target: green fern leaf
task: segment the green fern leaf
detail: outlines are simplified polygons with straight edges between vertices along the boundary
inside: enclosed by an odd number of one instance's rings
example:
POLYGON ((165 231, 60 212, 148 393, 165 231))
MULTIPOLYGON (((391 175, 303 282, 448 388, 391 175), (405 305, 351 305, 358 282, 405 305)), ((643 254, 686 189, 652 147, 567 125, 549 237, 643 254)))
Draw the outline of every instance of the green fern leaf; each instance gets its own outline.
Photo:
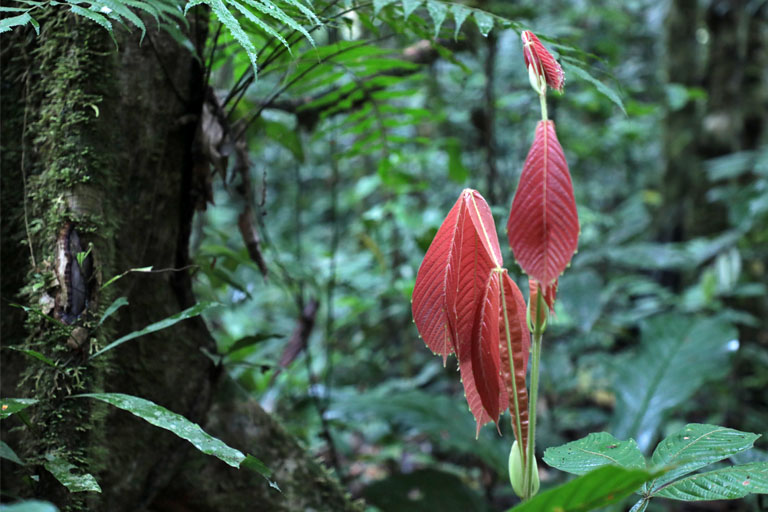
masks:
POLYGON ((374 15, 378 15, 378 14, 383 8, 392 3, 396 0, 373 0, 374 14, 374 15))
POLYGON ((434 36, 436 39, 439 35, 440 29, 445 19, 447 14, 447 10, 446 6, 442 3, 434 0, 428 0, 427 5, 427 9, 431 18, 432 18, 434 25, 434 36))
POLYGON ((482 35, 486 37, 493 27, 494 23, 494 18, 489 14, 483 11, 477 10, 473 10, 473 14, 477 26, 482 35))
MULTIPOLYGON (((255 8, 261 12, 270 16, 302 34, 307 38, 314 47, 315 43, 308 31, 270 1, 267 5, 257 0, 244 0, 248 5, 255 8)), ((290 47, 283 37, 279 35, 274 28, 263 29, 271 35, 283 43, 290 51, 290 47)))
POLYGON ((22 26, 28 24, 32 25, 39 36, 39 24, 27 13, 25 13, 20 15, 6 18, 0 20, 0 33, 10 31, 12 27, 17 26, 22 26))
POLYGON ((412 13, 421 5, 423 0, 402 0, 403 8, 404 19, 407 20, 412 13))
MULTIPOLYGON (((290 46, 286 40, 272 27, 267 24, 244 6, 235 0, 226 0, 228 4, 232 6, 242 14, 248 20, 253 23, 269 35, 275 38, 286 47, 290 52, 290 46)), ((256 2, 248 1, 249 5, 256 2)))
POLYGON ((113 34, 112 24, 105 16, 101 14, 84 8, 77 5, 71 5, 69 9, 79 15, 89 19, 95 22, 104 28, 109 31, 110 34, 113 34))
POLYGON ((142 42, 147 30, 142 20, 125 5, 119 0, 99 0, 99 2, 93 2, 92 5, 102 12, 109 8, 114 13, 127 19, 136 27, 141 31, 141 35, 140 39, 142 42))
POLYGON ((187 5, 188 9, 191 4, 196 5, 200 3, 205 3, 209 5, 214 13, 221 22, 227 28, 234 38, 246 52, 254 72, 255 76, 257 72, 257 54, 253 44, 235 17, 230 12, 222 0, 208 0, 204 2, 201 0, 191 0, 187 5))
POLYGON ((308 7, 301 2, 301 0, 284 0, 289 4, 294 6, 300 11, 315 25, 322 26, 323 22, 317 17, 313 10, 308 7))
POLYGON ((458 4, 454 4, 451 9, 455 21, 455 25, 454 38, 457 39, 461 28, 466 19, 472 11, 464 5, 458 4))

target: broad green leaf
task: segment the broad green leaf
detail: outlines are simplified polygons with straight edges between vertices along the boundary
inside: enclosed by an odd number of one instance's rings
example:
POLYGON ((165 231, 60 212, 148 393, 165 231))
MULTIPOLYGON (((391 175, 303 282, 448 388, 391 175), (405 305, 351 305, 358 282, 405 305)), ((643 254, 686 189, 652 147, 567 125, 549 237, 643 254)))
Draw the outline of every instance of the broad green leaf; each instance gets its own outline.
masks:
POLYGON ((120 307, 128 305, 129 303, 126 297, 118 297, 106 310, 97 325, 97 327, 101 325, 108 318, 117 311, 120 307))
POLYGON ((628 468, 644 469, 646 466, 645 459, 639 450, 634 440, 620 441, 609 434, 603 433, 591 433, 586 437, 558 447, 548 448, 544 454, 544 461, 551 466, 562 471, 578 475, 582 475, 598 467, 606 465, 613 465, 628 468))
POLYGON ((11 448, 4 442, 0 440, 0 458, 4 458, 20 465, 26 465, 11 448))
POLYGON ((22 410, 38 402, 36 399, 24 398, 2 398, 0 401, 0 419, 5 419, 13 414, 22 410))
POLYGON ((708 472, 691 475, 674 482, 655 493, 655 496, 686 501, 704 501, 734 499, 741 498, 751 493, 760 494, 768 494, 768 462, 757 462, 754 463, 726 468, 708 472))
POLYGON ((12 346, 6 347, 7 348, 19 352, 23 353, 29 356, 39 360, 52 367, 56 367, 56 363, 39 352, 31 349, 25 349, 12 346))
POLYGON ((586 512, 618 502, 638 489, 647 481, 658 476, 664 472, 635 469, 628 469, 612 466, 603 466, 553 489, 543 492, 527 502, 512 509, 517 512, 586 512))
POLYGON ((58 512, 58 508, 48 502, 37 500, 26 500, 10 504, 0 504, 0 512, 58 512))
POLYGON ((648 487, 654 492, 661 487, 681 476, 717 461, 725 459, 735 454, 752 448, 754 443, 760 436, 756 434, 744 432, 715 425, 699 424, 688 424, 681 430, 665 438, 656 448, 651 458, 651 463, 658 466, 675 466, 667 474, 655 481, 649 483, 648 487))
POLYGON ((457 39, 461 28, 463 24, 467 17, 471 14, 472 10, 465 6, 461 4, 454 4, 451 8, 455 21, 454 38, 457 39))
POLYGON ((101 493, 101 489, 97 481, 92 475, 87 473, 83 474, 72 473, 72 470, 78 469, 74 465, 63 459, 54 455, 48 454, 43 465, 55 478, 71 492, 96 492, 101 493))
POLYGON ((144 335, 162 330, 172 326, 179 322, 199 315, 210 307, 218 305, 218 303, 206 302, 201 302, 176 314, 155 323, 151 324, 143 329, 128 334, 116 340, 89 357, 92 359, 128 341, 144 335))
POLYGON ((615 386, 617 395, 615 416, 617 421, 611 430, 617 438, 635 438, 641 451, 648 449, 666 412, 687 400, 707 381, 716 379, 728 372, 729 362, 729 343, 738 337, 737 331, 727 322, 718 318, 690 317, 669 314, 653 317, 641 326, 641 350, 617 365, 615 386))
POLYGON ((427 0, 427 9, 429 14, 432 19, 434 26, 434 36, 436 39, 439 35, 440 29, 447 15, 447 7, 441 2, 433 0, 427 0))
POLYGON ((146 399, 119 393, 88 393, 73 396, 97 399, 129 412, 156 426, 167 430, 188 441, 200 451, 206 454, 215 456, 229 465, 237 468, 245 458, 244 454, 205 432, 200 426, 190 421, 184 417, 146 399))
POLYGON ((572 63, 567 59, 562 59, 561 63, 566 74, 572 73, 594 85, 598 92, 604 95, 620 108, 625 115, 627 114, 623 102, 617 92, 603 83, 603 82, 593 77, 588 71, 577 65, 572 63))
POLYGON ((474 10, 473 15, 477 26, 482 35, 486 37, 493 27, 494 23, 493 17, 489 14, 485 12, 478 10, 474 10))

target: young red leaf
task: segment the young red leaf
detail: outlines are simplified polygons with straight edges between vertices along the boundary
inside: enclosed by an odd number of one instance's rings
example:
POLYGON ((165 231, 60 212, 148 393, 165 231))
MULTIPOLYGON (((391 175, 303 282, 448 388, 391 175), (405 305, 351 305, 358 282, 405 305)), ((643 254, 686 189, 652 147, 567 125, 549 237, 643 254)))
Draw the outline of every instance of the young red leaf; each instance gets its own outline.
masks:
POLYGON ((500 381, 500 358, 498 337, 499 331, 500 291, 497 273, 492 270, 488 275, 483 298, 477 309, 470 349, 472 375, 475 380, 477 391, 482 405, 490 418, 495 422, 506 407, 506 403, 502 404, 500 400, 502 385, 500 381))
POLYGON ((454 337, 466 399, 477 422, 478 433, 480 427, 489 421, 497 422, 500 414, 498 354, 496 354, 495 374, 496 384, 485 381, 486 376, 493 372, 492 353, 488 354, 487 344, 499 345, 496 339, 483 338, 479 318, 484 315, 481 311, 489 292, 489 277, 501 262, 501 256, 498 244, 495 225, 488 205, 478 192, 467 189, 462 194, 464 208, 460 209, 456 238, 457 242, 448 279, 451 284, 446 293, 446 303, 451 306, 454 315, 449 317, 454 337), (478 356, 485 351, 485 357, 478 356))
POLYGON ((519 184, 513 201, 507 226, 509 242, 517 261, 526 273, 545 287, 550 286, 566 268, 577 248, 579 231, 579 224, 571 179, 563 151, 556 137, 554 121, 540 121, 537 126, 534 140, 524 165, 519 184))
POLYGON ((539 40, 536 35, 529 31, 523 31, 521 37, 523 44, 523 51, 525 64, 528 68, 533 67, 536 74, 545 78, 547 85, 556 90, 563 93, 565 79, 563 71, 559 64, 539 40))
POLYGON ((506 403, 506 389, 500 384, 498 342, 499 287, 492 278, 501 263, 501 253, 490 208, 478 192, 466 188, 444 221, 430 247, 417 275, 413 297, 413 313, 416 326, 429 348, 445 357, 454 350, 457 355, 466 397, 479 428, 484 423, 498 418, 506 403))
MULTIPOLYGON (((554 305, 558 284, 558 280, 556 280, 550 285, 542 288, 544 292, 543 295, 544 301, 550 312, 554 312, 554 305)), ((537 301, 537 293, 539 283, 533 279, 529 279, 529 293, 531 308, 534 308, 537 301)))
POLYGON ((427 346, 435 353, 443 356, 444 364, 448 356, 456 350, 456 343, 453 337, 453 330, 449 315, 453 313, 453 308, 448 306, 446 299, 447 290, 456 286, 449 286, 449 278, 456 278, 449 271, 455 263, 453 256, 458 246, 457 234, 460 218, 463 219, 466 205, 463 192, 437 232, 424 258, 417 274, 412 299, 412 312, 417 329, 427 346))
POLYGON ((526 385, 526 376, 530 345, 530 334, 526 319, 526 304, 521 292, 515 283, 505 270, 501 275, 503 289, 499 323, 500 333, 499 341, 500 349, 500 366, 502 378, 507 392, 512 423, 516 438, 521 445, 527 446, 529 420, 528 419, 528 397, 526 385), (515 397, 517 397, 521 432, 518 432, 517 422, 515 416, 515 397), (512 365, 510 365, 510 346, 511 352, 512 365), (510 343, 508 347, 507 340, 508 334, 510 343))

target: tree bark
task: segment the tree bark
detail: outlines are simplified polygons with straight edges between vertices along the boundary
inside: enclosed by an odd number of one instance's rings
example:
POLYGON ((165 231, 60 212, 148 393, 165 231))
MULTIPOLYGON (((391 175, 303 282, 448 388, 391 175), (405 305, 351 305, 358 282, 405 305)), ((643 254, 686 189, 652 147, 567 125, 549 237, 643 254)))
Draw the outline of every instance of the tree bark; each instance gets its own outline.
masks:
MULTIPOLYGON (((2 345, 36 350, 55 362, 56 368, 12 350, 3 350, 2 396, 38 398, 40 403, 25 410, 32 426, 25 426, 17 415, 2 423, 3 439, 29 464, 22 467, 3 460, 3 489, 17 496, 51 500, 61 508, 114 511, 155 510, 223 510, 293 510, 357 510, 334 479, 312 459, 255 402, 212 404, 223 374, 201 350, 215 351, 215 342, 199 317, 132 341, 89 361, 86 356, 120 335, 135 331, 194 304, 188 250, 194 207, 205 188, 192 171, 198 153, 192 145, 204 98, 203 71, 191 53, 163 32, 150 28, 142 45, 135 34, 116 28, 117 49, 104 29, 63 9, 52 7, 41 21, 41 34, 20 30, 2 36, 3 105, 2 208, 2 345), (232 446, 260 457, 271 466, 282 495, 254 472, 232 469, 217 459, 199 454, 188 443, 129 414, 73 394, 98 391, 121 392, 149 399, 222 435, 232 446), (97 478, 103 493, 70 493, 42 468, 46 455, 57 455, 97 478), (63 233, 71 240, 75 231, 83 252, 89 247, 95 272, 78 287, 70 271, 60 272, 59 262, 74 245, 62 244, 63 233), (120 295, 130 302, 101 327, 96 324, 108 305, 120 295), (130 274, 104 289, 100 288, 111 277, 129 269, 151 265, 156 272, 130 274), (84 287, 88 300, 79 314, 71 303, 78 289, 84 287), (14 301, 34 309, 26 313, 9 303, 14 301), (39 474, 39 483, 24 477, 39 474), (58 317, 53 322, 40 313, 58 317)), ((202 10, 191 17, 190 39, 201 51, 208 19, 202 10)))

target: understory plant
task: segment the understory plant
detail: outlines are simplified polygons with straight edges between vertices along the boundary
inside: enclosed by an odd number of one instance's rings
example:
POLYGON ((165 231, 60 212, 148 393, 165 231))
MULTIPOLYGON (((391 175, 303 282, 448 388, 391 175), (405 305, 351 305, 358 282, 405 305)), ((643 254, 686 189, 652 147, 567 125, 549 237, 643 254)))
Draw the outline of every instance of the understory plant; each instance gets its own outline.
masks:
POLYGON ((478 190, 464 189, 437 232, 418 271, 412 297, 412 311, 417 330, 429 349, 446 358, 455 353, 466 398, 476 422, 476 436, 486 422, 498 424, 501 414, 508 408, 514 437, 509 456, 509 476, 513 491, 525 501, 520 510, 590 510, 622 500, 634 491, 642 496, 631 511, 642 512, 654 496, 687 501, 741 498, 750 493, 768 493, 768 462, 753 462, 702 473, 692 472, 751 448, 758 435, 706 424, 691 424, 662 441, 647 461, 634 440, 621 441, 606 433, 592 434, 578 441, 546 450, 544 460, 552 467, 583 477, 536 497, 540 484, 535 452, 537 405, 542 339, 556 299, 558 281, 578 247, 579 223, 570 172, 552 120, 548 118, 546 94, 549 87, 562 93, 565 80, 562 68, 532 31, 522 31, 521 38, 530 83, 540 100, 541 114, 513 201, 507 224, 508 241, 517 262, 528 277, 529 298, 527 305, 519 288, 504 266, 491 209, 478 190), (530 360, 530 378, 526 380, 530 360))

